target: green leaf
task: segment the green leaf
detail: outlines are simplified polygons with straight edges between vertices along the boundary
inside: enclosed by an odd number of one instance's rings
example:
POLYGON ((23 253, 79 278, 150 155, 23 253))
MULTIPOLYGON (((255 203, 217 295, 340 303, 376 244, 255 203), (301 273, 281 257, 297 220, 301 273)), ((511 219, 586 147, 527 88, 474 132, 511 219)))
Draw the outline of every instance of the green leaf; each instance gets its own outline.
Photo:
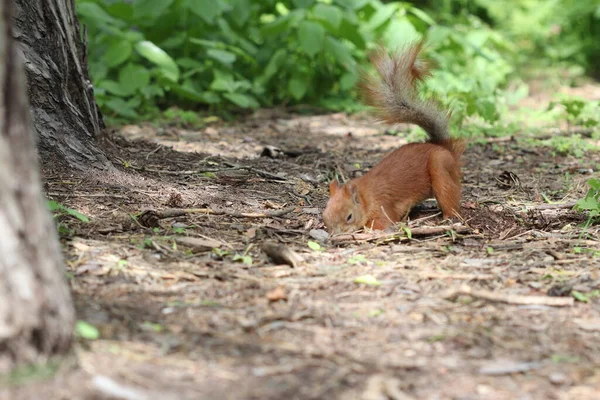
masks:
POLYGON ((112 98, 106 102, 106 106, 119 115, 129 118, 134 119, 139 117, 136 111, 127 102, 120 98, 112 98))
POLYGON ((189 58, 183 57, 185 58, 180 58, 176 60, 176 62, 179 66, 183 68, 190 69, 203 68, 205 64, 195 59, 189 58))
POLYGON ((77 7, 77 13, 85 19, 96 23, 102 25, 106 24, 109 25, 113 25, 118 27, 122 27, 126 24, 122 21, 113 17, 109 14, 101 7, 97 4, 92 2, 78 2, 77 7))
POLYGON ((262 34, 267 37, 271 37, 276 36, 282 33, 287 30, 293 18, 292 14, 288 14, 287 16, 283 16, 278 18, 271 22, 265 25, 261 28, 262 34))
POLYGON ((100 333, 96 327, 82 320, 78 320, 75 325, 74 330, 75 335, 83 338, 89 340, 95 340, 100 337, 100 333))
POLYGON ((320 244, 316 242, 312 241, 308 241, 307 244, 307 246, 311 249, 315 251, 319 251, 322 249, 320 244))
POLYGON ((133 17, 134 19, 139 20, 155 19, 165 14, 167 9, 173 4, 174 0, 138 0, 134 2, 133 17))
POLYGON ((355 73, 350 72, 346 72, 341 76, 340 81, 340 89, 343 90, 348 90, 352 88, 356 85, 358 79, 355 73))
POLYGON ((233 22, 240 27, 246 23, 251 15, 252 9, 250 2, 250 0, 230 0, 230 1, 232 7, 231 16, 233 22))
POLYGON ((598 209, 600 208, 600 204, 598 200, 593 198, 594 197, 587 197, 586 195, 586 198, 578 200, 576 204, 576 207, 580 210, 593 210, 598 209))
POLYGON ((253 97, 249 95, 237 93, 223 93, 223 97, 229 100, 240 107, 245 108, 257 108, 259 105, 257 101, 253 97))
POLYGON ((51 212, 57 211, 61 211, 66 213, 76 218, 85 223, 89 222, 89 218, 83 214, 75 210, 65 206, 55 201, 52 200, 47 202, 47 206, 51 212))
POLYGON ((313 5, 315 1, 316 0, 293 0, 293 3, 296 8, 307 8, 313 5))
POLYGON ((381 281, 380 283, 374 276, 370 275, 364 275, 356 278, 354 280, 355 283, 364 284, 375 286, 377 286, 381 285, 381 281))
POLYGON ((211 84, 209 88, 216 91, 229 92, 234 92, 236 89, 236 84, 233 78, 230 74, 222 73, 218 70, 215 70, 215 78, 211 84))
POLYGON ((144 329, 149 331, 153 331, 158 333, 163 331, 164 329, 165 328, 161 325, 157 323, 154 323, 149 321, 145 321, 141 326, 143 330, 144 329))
POLYGON ((173 59, 163 50, 158 47, 153 43, 149 41, 143 41, 136 44, 136 49, 139 54, 153 63, 159 66, 166 78, 174 82, 178 81, 179 75, 179 68, 173 59))
MULTIPOLYGON (((178 50, 184 46, 187 39, 188 39, 187 32, 180 32, 180 33, 172 35, 165 40, 161 42, 159 47, 163 49, 171 49, 178 50)), ((138 40, 144 40, 143 39, 138 40)))
POLYGON ((208 50, 207 51, 207 55, 216 60, 226 65, 231 65, 236 60, 236 56, 235 54, 228 51, 215 49, 210 49, 208 50))
POLYGON ((419 9, 415 7, 411 7, 410 6, 409 11, 419 19, 429 25, 436 25, 436 22, 426 13, 420 9, 419 9))
POLYGON ((354 70, 356 63, 351 53, 349 48, 343 43, 336 39, 328 36, 325 40, 325 48, 326 52, 331 54, 336 60, 340 64, 347 70, 354 70))
POLYGON ((361 9, 364 5, 368 4, 370 0, 335 0, 335 2, 353 10, 361 9))
POLYGON ((365 256, 359 254, 349 258, 348 261, 351 264, 358 264, 367 263, 367 260, 365 256))
POLYGON ((81 221, 86 223, 89 222, 89 218, 76 210, 69 208, 65 207, 64 211, 68 214, 76 218, 81 221))
POLYGON ((223 12, 225 8, 225 4, 220 0, 187 0, 186 4, 188 9, 193 13, 197 15, 201 18, 208 24, 212 25, 216 22, 216 18, 223 12))
POLYGON ((272 56, 264 70, 262 75, 258 79, 260 83, 264 85, 269 82, 272 77, 279 71, 286 58, 287 54, 286 49, 279 49, 272 56))
POLYGON ((232 257, 233 261, 238 261, 250 266, 252 265, 253 261, 251 256, 237 254, 232 257))
POLYGON ((119 71, 119 83, 122 88, 128 92, 133 93, 138 90, 148 85, 150 81, 150 74, 148 70, 142 66, 137 64, 129 63, 119 71))
POLYGON ((585 303, 589 302, 589 298, 584 293, 574 290, 571 293, 574 298, 578 301, 581 302, 585 302, 585 303))
POLYGON ((478 111, 481 117, 487 121, 494 122, 498 120, 499 116, 496 108, 496 104, 493 99, 481 99, 477 101, 478 111))
POLYGON ((60 210, 65 206, 63 206, 59 203, 53 200, 49 200, 48 202, 47 200, 47 205, 48 209, 52 212, 59 210, 60 210))
POLYGON ((588 186, 597 191, 600 191, 600 179, 594 178, 592 178, 587 181, 588 186))
POLYGON ((390 21, 394 15, 398 10, 398 3, 391 3, 383 6, 378 9, 369 20, 367 24, 365 24, 365 28, 367 31, 371 31, 375 30, 384 24, 390 21))
POLYGON ((114 81, 106 80, 99 83, 98 87, 104 89, 108 92, 114 95, 122 97, 132 96, 133 92, 128 90, 119 83, 114 81))
POLYGON ((390 23, 386 31, 385 38, 385 43, 388 48, 398 48, 419 38, 420 35, 413 25, 406 19, 399 20, 394 18, 390 23))
POLYGON ((288 86, 288 90, 291 95, 297 100, 302 99, 306 93, 308 88, 307 81, 307 77, 300 76, 296 76, 289 80, 288 86))
POLYGON ((314 16, 320 20, 324 21, 330 25, 334 30, 338 29, 341 23, 342 19, 342 11, 338 7, 321 3, 319 3, 314 7, 313 12, 314 16))
POLYGON ((105 78, 107 78, 106 77, 108 73, 108 66, 103 62, 90 62, 89 68, 89 72, 92 78, 93 83, 94 82, 98 82, 105 78))
POLYGON ((130 42, 123 40, 115 41, 110 44, 103 56, 104 61, 108 67, 114 67, 119 65, 126 61, 131 56, 132 50, 132 46, 130 42))
MULTIPOLYGON (((133 18, 133 5, 122 2, 117 2, 119 3, 114 3, 107 6, 107 11, 113 16, 120 19, 127 21, 131 21, 133 18)), ((78 8, 85 3, 78 2, 78 8)))
POLYGON ((365 39, 362 34, 361 34, 357 25, 350 22, 344 17, 340 26, 339 31, 339 35, 340 37, 348 40, 354 44, 357 48, 362 49, 366 49, 366 43, 365 39))
POLYGON ((313 57, 322 50, 325 36, 325 30, 322 25, 311 21, 303 21, 298 28, 298 37, 301 47, 309 56, 313 57))

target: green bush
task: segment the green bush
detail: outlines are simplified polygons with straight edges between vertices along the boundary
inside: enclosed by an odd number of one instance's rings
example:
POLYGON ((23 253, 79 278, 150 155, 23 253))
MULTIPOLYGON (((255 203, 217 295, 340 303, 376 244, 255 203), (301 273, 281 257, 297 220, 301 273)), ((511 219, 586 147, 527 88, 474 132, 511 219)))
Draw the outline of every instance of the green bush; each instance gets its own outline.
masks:
POLYGON ((481 15, 496 29, 503 31, 507 36, 521 47, 521 55, 529 63, 533 60, 540 62, 546 66, 556 66, 561 63, 567 66, 579 66, 592 75, 600 78, 600 52, 597 47, 600 40, 600 3, 596 0, 512 0, 509 7, 506 2, 494 0, 479 0, 467 2, 456 0, 444 0, 450 3, 463 3, 468 5, 470 11, 481 15))
POLYGON ((390 50, 425 35, 431 56, 440 66, 426 88, 454 109, 453 122, 460 123, 468 116, 478 116, 489 122, 497 120, 511 97, 501 90, 513 69, 511 62, 515 50, 499 33, 493 31, 477 17, 469 15, 451 27, 440 25, 427 13, 405 2, 383 2, 378 0, 134 0, 127 2, 112 0, 77 0, 77 8, 81 21, 88 27, 90 72, 95 88, 96 98, 104 114, 110 119, 134 120, 155 115, 157 111, 175 105, 184 109, 208 108, 212 112, 302 103, 337 109, 347 107, 355 102, 355 83, 369 51, 381 40, 390 50))
POLYGON ((581 212, 587 211, 589 213, 588 220, 585 225, 588 226, 594 222, 596 222, 600 216, 600 179, 591 178, 587 183, 589 187, 588 191, 586 195, 583 199, 578 200, 576 204, 575 209, 581 212))

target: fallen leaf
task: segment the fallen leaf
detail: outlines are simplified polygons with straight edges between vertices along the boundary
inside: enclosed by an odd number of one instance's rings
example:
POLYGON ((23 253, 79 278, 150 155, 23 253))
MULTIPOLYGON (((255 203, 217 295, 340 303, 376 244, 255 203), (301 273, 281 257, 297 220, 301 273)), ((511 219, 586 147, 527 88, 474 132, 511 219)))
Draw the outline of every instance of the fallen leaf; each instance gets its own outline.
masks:
POLYGON ((362 283, 364 284, 377 286, 382 284, 373 276, 371 275, 364 275, 356 278, 354 280, 355 283, 362 283))
POLYGON ((315 251, 319 251, 321 250, 321 246, 317 243, 313 241, 308 241, 307 244, 309 248, 315 251))
POLYGON ((470 201, 466 201, 465 203, 464 201, 463 207, 469 209, 476 209, 478 208, 478 204, 475 202, 470 201))
POLYGON ((255 237, 256 236, 257 228, 255 227, 251 227, 253 228, 249 228, 245 233, 245 236, 249 239, 251 239, 255 237))

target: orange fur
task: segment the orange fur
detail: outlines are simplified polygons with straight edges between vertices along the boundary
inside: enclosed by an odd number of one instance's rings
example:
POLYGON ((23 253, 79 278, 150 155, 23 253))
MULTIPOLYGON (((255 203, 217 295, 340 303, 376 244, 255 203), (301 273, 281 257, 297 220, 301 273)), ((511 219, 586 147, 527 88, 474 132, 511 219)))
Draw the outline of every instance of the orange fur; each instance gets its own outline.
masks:
POLYGON ((422 42, 390 56, 381 48, 371 59, 378 75, 364 76, 361 89, 367 103, 376 107, 383 120, 390 123, 407 122, 417 124, 425 129, 431 139, 425 143, 411 143, 396 149, 366 174, 343 185, 335 181, 330 184, 330 198, 322 217, 329 231, 333 233, 350 232, 364 227, 382 230, 406 218, 411 208, 429 197, 435 197, 445 219, 460 216, 461 182, 461 170, 460 159, 465 148, 464 141, 450 138, 448 131, 448 114, 439 110, 435 104, 419 100, 415 86, 429 74, 428 66, 417 59, 422 46, 422 42))

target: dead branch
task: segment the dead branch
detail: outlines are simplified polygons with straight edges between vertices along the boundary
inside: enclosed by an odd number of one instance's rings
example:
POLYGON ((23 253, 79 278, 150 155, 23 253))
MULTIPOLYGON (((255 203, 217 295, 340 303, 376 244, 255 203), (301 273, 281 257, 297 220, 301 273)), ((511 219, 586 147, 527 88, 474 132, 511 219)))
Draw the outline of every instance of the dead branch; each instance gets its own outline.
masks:
MULTIPOLYGON (((331 237, 331 244, 337 244, 363 242, 382 240, 407 239, 407 234, 403 231, 401 232, 364 233, 348 234, 343 234, 331 237)), ((428 226, 410 228, 410 232, 411 236, 429 236, 443 234, 449 231, 453 231, 460 234, 470 232, 472 228, 459 224, 452 224, 454 225, 428 226)))
POLYGON ((142 225, 148 227, 158 227, 158 220, 177 217, 195 213, 215 215, 224 215, 237 218, 263 218, 280 217, 289 213, 295 210, 297 206, 293 206, 283 209, 269 212, 249 213, 245 213, 217 210, 213 210, 209 208, 191 209, 166 209, 161 211, 147 210, 143 211, 138 218, 142 225))
POLYGON ((169 170, 155 169, 143 167, 131 166, 132 169, 143 172, 148 172, 166 175, 194 175, 206 173, 212 173, 227 172, 245 170, 253 172, 261 177, 280 182, 286 182, 289 180, 285 178, 272 173, 249 166, 244 166, 227 163, 222 163, 228 168, 209 168, 190 170, 169 170))
POLYGON ((493 280, 499 277, 495 274, 478 274, 456 273, 440 273, 424 271, 418 271, 415 275, 425 279, 438 279, 442 280, 444 279, 465 280, 476 281, 489 280, 493 280))
POLYGON ((533 210, 539 210, 560 209, 572 209, 576 204, 576 202, 567 202, 567 203, 545 204, 543 204, 528 208, 528 209, 533 210))
POLYGON ((496 293, 485 290, 475 290, 466 285, 462 285, 459 289, 452 289, 443 294, 441 297, 449 300, 461 295, 468 295, 472 297, 490 301, 518 305, 541 305, 558 307, 573 306, 575 300, 571 297, 560 297, 538 296, 530 296, 496 293))

